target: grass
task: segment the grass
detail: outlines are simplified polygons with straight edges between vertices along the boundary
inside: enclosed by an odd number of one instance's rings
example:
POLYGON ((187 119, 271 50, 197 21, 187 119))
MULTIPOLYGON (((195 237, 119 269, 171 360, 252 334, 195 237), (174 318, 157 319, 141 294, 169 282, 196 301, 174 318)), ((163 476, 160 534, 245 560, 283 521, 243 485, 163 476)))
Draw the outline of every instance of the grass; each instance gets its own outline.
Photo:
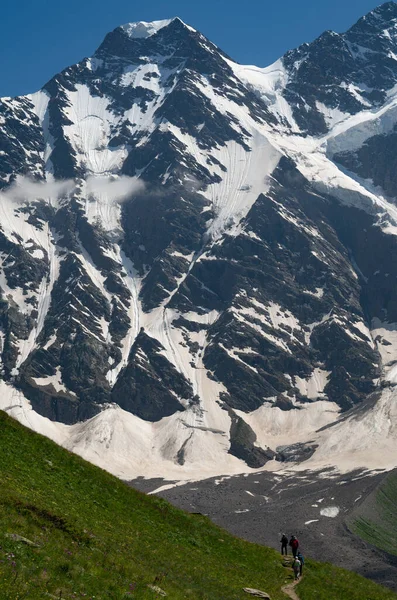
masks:
POLYGON ((397 556, 397 471, 391 471, 378 488, 358 510, 355 514, 353 520, 350 524, 353 531, 362 538, 376 547, 393 555, 397 556))
MULTIPOLYGON (((149 585, 157 586, 165 591, 169 599, 239 600, 250 597, 243 592, 243 587, 254 587, 268 592, 273 600, 286 599, 280 589, 289 575, 276 551, 237 539, 214 525, 205 517, 186 514, 159 498, 144 495, 130 488, 112 476, 64 450, 45 438, 29 431, 0 411, 0 600, 87 599, 103 600, 150 599, 161 597, 149 585), (26 537, 34 546, 18 540, 15 535, 26 537)), ((364 598, 372 600, 389 600, 397 598, 394 594, 356 575, 328 565, 320 565, 309 561, 305 578, 297 588, 302 599, 352 600, 364 598), (327 596, 321 596, 325 581, 335 578, 338 582, 326 588, 327 596)))
POLYGON ((319 563, 305 559, 305 575, 301 582, 296 589, 301 600, 377 600, 384 599, 391 600, 397 598, 396 594, 389 590, 387 590, 368 580, 356 574, 346 570, 338 568, 328 563, 319 563))

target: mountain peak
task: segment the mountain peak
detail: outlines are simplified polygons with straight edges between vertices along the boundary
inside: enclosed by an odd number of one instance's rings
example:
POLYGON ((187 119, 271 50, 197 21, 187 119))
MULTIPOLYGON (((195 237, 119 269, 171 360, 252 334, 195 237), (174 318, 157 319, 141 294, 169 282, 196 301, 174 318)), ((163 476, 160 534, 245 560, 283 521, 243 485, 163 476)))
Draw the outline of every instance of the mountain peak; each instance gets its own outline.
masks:
POLYGON ((362 31, 369 33, 374 31, 376 32, 389 29, 393 26, 394 28, 394 22, 397 18, 397 3, 393 1, 382 4, 358 20, 356 24, 351 27, 349 31, 362 31))
POLYGON ((131 39, 143 39, 151 37, 156 34, 162 29, 169 26, 172 22, 178 22, 190 29, 192 29, 187 25, 178 17, 171 18, 173 19, 160 20, 149 22, 142 21, 130 23, 125 24, 121 26, 121 29, 124 30, 131 39))
POLYGON ((389 1, 382 4, 369 13, 369 15, 375 15, 381 18, 388 18, 392 17, 393 18, 397 17, 397 3, 393 1, 389 1))
POLYGON ((348 41, 377 53, 389 57, 394 55, 397 42, 397 30, 396 26, 397 20, 397 2, 388 2, 379 6, 358 20, 356 24, 351 27, 346 34, 348 41), (392 50, 393 55, 389 54, 392 50))
POLYGON ((149 44, 153 51, 156 46, 156 52, 161 52, 161 45, 164 41, 163 37, 167 38, 167 43, 172 43, 181 38, 190 38, 192 34, 197 34, 196 30, 185 23, 178 16, 170 19, 159 20, 148 22, 143 21, 127 23, 116 28, 105 36, 104 40, 95 53, 96 57, 103 53, 115 55, 130 59, 138 59, 143 45, 149 44))

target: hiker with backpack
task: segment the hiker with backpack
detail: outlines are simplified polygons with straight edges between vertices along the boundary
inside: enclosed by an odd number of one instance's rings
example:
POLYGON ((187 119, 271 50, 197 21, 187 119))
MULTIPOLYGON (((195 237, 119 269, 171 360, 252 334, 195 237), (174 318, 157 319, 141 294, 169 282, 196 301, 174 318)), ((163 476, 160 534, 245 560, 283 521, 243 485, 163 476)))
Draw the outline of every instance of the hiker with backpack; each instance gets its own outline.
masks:
POLYGON ((294 573, 294 579, 298 581, 301 573, 301 563, 297 556, 295 556, 293 561, 292 566, 294 573))
POLYGON ((300 562, 300 576, 302 576, 303 569, 304 563, 304 557, 300 551, 298 551, 297 556, 297 558, 300 562))
POLYGON ((281 554, 284 555, 288 555, 288 538, 286 534, 284 533, 282 536, 280 541, 281 545, 281 554))
POLYGON ((293 535, 292 534, 290 541, 289 540, 289 544, 291 547, 293 556, 295 559, 298 551, 299 543, 298 539, 293 535))

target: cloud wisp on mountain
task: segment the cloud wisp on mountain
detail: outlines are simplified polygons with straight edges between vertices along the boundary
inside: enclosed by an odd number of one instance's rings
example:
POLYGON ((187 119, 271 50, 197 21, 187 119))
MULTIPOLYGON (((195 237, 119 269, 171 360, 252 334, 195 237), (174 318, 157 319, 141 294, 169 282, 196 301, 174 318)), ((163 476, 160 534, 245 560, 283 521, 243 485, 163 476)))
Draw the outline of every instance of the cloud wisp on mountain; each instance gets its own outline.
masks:
POLYGON ((139 192, 143 191, 145 187, 145 183, 133 177, 123 176, 110 178, 103 176, 96 177, 92 175, 83 180, 75 180, 71 179, 63 180, 41 181, 36 181, 27 176, 21 176, 8 188, 0 193, 0 197, 4 197, 11 201, 18 203, 29 202, 37 200, 56 200, 84 190, 88 196, 105 195, 108 201, 117 203, 122 202, 139 192))

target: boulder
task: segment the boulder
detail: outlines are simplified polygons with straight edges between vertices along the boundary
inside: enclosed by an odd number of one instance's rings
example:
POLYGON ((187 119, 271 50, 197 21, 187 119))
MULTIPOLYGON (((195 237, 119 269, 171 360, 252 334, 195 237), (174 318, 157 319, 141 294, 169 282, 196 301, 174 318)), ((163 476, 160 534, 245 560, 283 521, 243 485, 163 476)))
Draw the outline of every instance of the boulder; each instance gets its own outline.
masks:
POLYGON ((20 542, 30 546, 38 548, 40 546, 39 545, 32 541, 24 537, 17 534, 12 533, 8 533, 7 532, 6 537, 16 542, 20 542))
POLYGON ((250 588, 243 588, 243 590, 247 593, 252 595, 256 597, 265 598, 263 599, 271 600, 271 598, 267 593, 256 589, 250 588))
POLYGON ((147 587, 153 591, 157 594, 163 597, 167 596, 167 593, 159 587, 151 584, 150 583, 147 587))

